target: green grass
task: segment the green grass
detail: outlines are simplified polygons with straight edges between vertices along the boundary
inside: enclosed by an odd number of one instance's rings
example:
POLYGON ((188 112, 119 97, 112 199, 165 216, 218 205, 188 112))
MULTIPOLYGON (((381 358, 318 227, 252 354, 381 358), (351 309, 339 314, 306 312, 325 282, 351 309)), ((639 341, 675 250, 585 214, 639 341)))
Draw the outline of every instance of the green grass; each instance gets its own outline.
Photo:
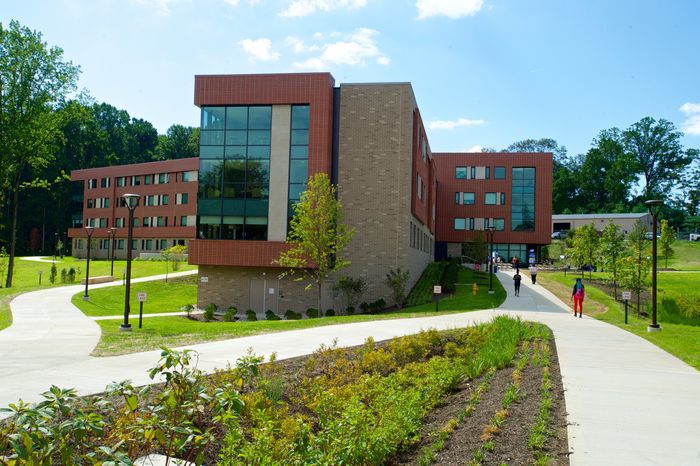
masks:
MULTIPOLYGON (((661 332, 647 333, 647 327, 650 322, 649 318, 637 317, 630 302, 628 318, 628 325, 624 324, 624 304, 617 302, 600 290, 589 284, 584 280, 586 287, 586 299, 584 303, 584 313, 606 322, 624 329, 649 341, 677 357, 700 371, 700 326, 696 326, 677 324, 664 321, 662 312, 657 315, 660 324, 662 328, 661 332)), ((552 291, 565 302, 569 302, 574 279, 570 273, 567 278, 561 272, 549 273, 543 272, 538 275, 538 281, 552 291)), ((659 277, 659 287, 667 287, 672 283, 681 292, 695 289, 697 278, 696 274, 681 274, 661 273, 659 277), (685 284, 675 278, 671 281, 666 279, 667 275, 685 276, 685 284)))
MULTIPOLYGON (((364 314, 360 315, 330 317, 313 319, 246 322, 201 322, 175 316, 153 317, 144 320, 142 329, 135 328, 129 333, 119 331, 119 322, 106 320, 98 321, 102 331, 102 338, 92 354, 98 356, 108 356, 156 349, 162 346, 176 347, 211 341, 337 324, 403 318, 424 317, 436 314, 434 302, 422 305, 375 315, 364 314)), ((506 294, 499 281, 494 277, 495 295, 488 295, 488 285, 480 286, 476 297, 471 294, 471 286, 458 285, 456 294, 452 297, 440 300, 440 314, 447 313, 470 311, 497 307, 505 300, 506 294)), ((477 274, 467 269, 461 269, 459 283, 471 283, 475 277, 487 282, 488 274, 477 274)))
MULTIPOLYGON (((138 292, 147 292, 147 300, 144 304, 143 314, 152 314, 170 312, 180 312, 182 306, 189 304, 195 304, 197 300, 197 276, 188 276, 157 281, 132 284, 130 305, 132 313, 138 313, 139 303, 136 298, 138 292)), ((83 292, 78 293, 72 297, 72 303, 88 316, 116 316, 123 315, 125 290, 122 286, 95 289, 89 292, 90 302, 83 301, 83 292)))
MULTIPOLYGON (((700 271, 700 242, 694 242, 678 240, 673 243, 672 248, 674 252, 673 256, 668 259, 668 267, 679 270, 693 270, 700 271)), ((666 262, 659 248, 659 256, 658 263, 659 267, 666 267, 666 262)))
MULTIPOLYGON (((66 256, 63 260, 56 260, 57 274, 57 281, 53 285, 49 280, 52 263, 27 261, 17 257, 15 261, 15 268, 12 288, 4 288, 5 276, 2 277, 0 292, 0 330, 10 325, 12 321, 9 304, 14 297, 21 293, 65 285, 59 281, 62 268, 69 269, 73 266, 79 273, 76 278, 76 284, 84 277, 86 261, 66 256), (39 284, 39 271, 43 271, 41 286, 39 284)), ((132 276, 135 278, 165 273, 166 262, 160 261, 144 261, 134 260, 132 264, 132 276)), ((91 277, 109 275, 111 261, 103 260, 91 260, 90 273, 91 277)), ((114 264, 115 275, 121 278, 126 262, 122 260, 116 260, 114 264)), ((196 269, 196 266, 180 263, 180 271, 196 269)))

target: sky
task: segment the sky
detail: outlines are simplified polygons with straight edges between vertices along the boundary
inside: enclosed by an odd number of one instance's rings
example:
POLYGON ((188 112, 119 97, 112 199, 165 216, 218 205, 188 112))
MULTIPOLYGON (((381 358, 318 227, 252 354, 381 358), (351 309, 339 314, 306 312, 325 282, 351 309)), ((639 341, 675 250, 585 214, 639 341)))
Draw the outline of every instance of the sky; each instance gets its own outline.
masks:
POLYGON ((433 152, 476 151, 483 147, 500 149, 525 138, 553 138, 573 155, 585 153, 600 130, 615 127, 624 129, 646 116, 669 120, 683 133, 686 147, 700 147, 700 27, 700 2, 691 0, 149 0, 0 0, 0 22, 6 24, 13 19, 42 34, 47 44, 63 48, 65 58, 82 67, 79 86, 99 102, 106 102, 152 123, 163 134, 171 124, 199 126, 199 111, 193 104, 194 75, 326 71, 335 76, 336 84, 362 82, 411 82, 433 152))

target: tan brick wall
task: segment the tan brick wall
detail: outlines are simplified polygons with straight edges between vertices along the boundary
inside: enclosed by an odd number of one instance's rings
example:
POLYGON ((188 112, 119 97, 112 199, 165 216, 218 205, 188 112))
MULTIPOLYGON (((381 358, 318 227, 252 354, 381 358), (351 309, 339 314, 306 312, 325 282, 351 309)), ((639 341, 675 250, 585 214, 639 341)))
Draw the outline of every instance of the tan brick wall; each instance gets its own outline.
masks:
POLYGON ((357 230, 346 251, 346 257, 353 263, 341 274, 366 279, 369 288, 362 299, 369 302, 382 297, 390 303, 390 291, 384 283, 385 275, 390 269, 400 267, 411 272, 410 287, 433 257, 428 253, 410 247, 410 223, 420 224, 411 213, 411 198, 413 178, 411 163, 413 115, 416 104, 410 84, 353 84, 341 85, 339 140, 338 194, 345 216, 345 222, 357 230))

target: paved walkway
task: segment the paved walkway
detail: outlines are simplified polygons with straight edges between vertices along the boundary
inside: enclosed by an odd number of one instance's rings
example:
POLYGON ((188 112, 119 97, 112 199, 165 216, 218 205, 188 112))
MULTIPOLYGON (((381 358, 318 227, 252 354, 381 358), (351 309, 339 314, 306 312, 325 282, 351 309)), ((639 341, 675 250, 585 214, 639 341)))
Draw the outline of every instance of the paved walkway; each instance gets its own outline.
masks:
MULTIPOLYGON (((420 318, 357 323, 322 327, 194 345, 200 354, 199 367, 207 371, 223 367, 252 347, 256 353, 268 355, 275 350, 281 359, 307 354, 323 343, 330 344, 336 337, 340 346, 361 344, 368 335, 380 340, 416 332, 429 327, 444 329, 487 321, 499 314, 513 315, 547 324, 554 332, 561 368, 570 427, 568 431, 572 465, 699 465, 700 458, 700 372, 644 340, 620 329, 591 318, 574 318, 565 304, 539 285, 533 286, 523 280, 520 297, 509 296, 500 309, 420 318)), ((136 384, 149 383, 146 372, 160 356, 158 350, 109 358, 93 358, 88 355, 99 338, 99 330, 93 320, 84 316, 70 304, 70 296, 79 291, 79 287, 67 287, 25 294, 11 302, 16 324, 0 333, 0 373, 4 375, 0 388, 0 406, 16 401, 20 396, 26 401, 37 401, 39 392, 47 389, 49 384, 77 388, 81 394, 97 393, 113 380, 132 379, 136 384)), ((498 277, 510 292, 511 280, 509 273, 499 272, 498 277)))

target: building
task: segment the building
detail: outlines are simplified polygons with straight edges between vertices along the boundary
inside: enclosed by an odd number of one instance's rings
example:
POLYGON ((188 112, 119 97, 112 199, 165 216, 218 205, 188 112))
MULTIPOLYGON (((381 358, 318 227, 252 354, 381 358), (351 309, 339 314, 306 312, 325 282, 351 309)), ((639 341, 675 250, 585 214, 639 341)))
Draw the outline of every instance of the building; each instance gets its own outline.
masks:
POLYGON ((155 254, 174 245, 187 245, 196 233, 197 194, 199 162, 198 158, 181 159, 117 166, 77 170, 71 171, 71 180, 83 183, 82 220, 73 222, 73 228, 69 229, 68 236, 71 240, 74 257, 85 258, 87 251, 87 246, 85 226, 93 226, 91 258, 109 258, 113 250, 116 258, 126 259, 128 211, 121 198, 124 193, 140 194, 141 198, 134 212, 134 221, 132 249, 136 258, 142 253, 155 254), (114 228, 114 244, 110 245, 110 228, 114 228))
MULTIPOLYGON (((539 262, 541 247, 551 242, 552 188, 552 153, 434 153, 437 181, 437 257, 458 257, 463 254, 462 245, 473 241, 479 235, 487 241, 487 236, 483 231, 493 226, 493 250, 506 260, 516 257, 526 262, 532 253, 539 262)), ((485 258, 471 258, 479 262, 485 258)))
POLYGON ((642 222, 648 232, 652 230, 652 216, 647 212, 643 213, 627 213, 605 214, 568 214, 552 215, 552 232, 567 231, 586 225, 593 224, 600 233, 608 223, 615 223, 625 235, 630 232, 638 221, 642 222))
MULTIPOLYGON (((195 76, 195 104, 201 108, 201 136, 197 238, 190 243, 189 262, 199 266, 198 306, 214 303, 220 307, 236 306, 240 309, 271 310, 281 313, 288 309, 300 310, 316 306, 316 293, 304 290, 304 284, 279 276, 285 271, 274 262, 285 249, 288 221, 310 175, 320 172, 329 173, 344 209, 345 222, 357 231, 346 251, 351 264, 341 274, 365 279, 369 287, 362 299, 368 301, 391 296, 383 278, 390 269, 399 267, 410 272, 409 286, 416 282, 425 266, 433 260, 436 205, 434 163, 413 91, 409 83, 343 84, 337 87, 330 73, 292 74, 195 76)), ((341 305, 332 297, 330 279, 324 288, 322 304, 323 310, 341 305)))

